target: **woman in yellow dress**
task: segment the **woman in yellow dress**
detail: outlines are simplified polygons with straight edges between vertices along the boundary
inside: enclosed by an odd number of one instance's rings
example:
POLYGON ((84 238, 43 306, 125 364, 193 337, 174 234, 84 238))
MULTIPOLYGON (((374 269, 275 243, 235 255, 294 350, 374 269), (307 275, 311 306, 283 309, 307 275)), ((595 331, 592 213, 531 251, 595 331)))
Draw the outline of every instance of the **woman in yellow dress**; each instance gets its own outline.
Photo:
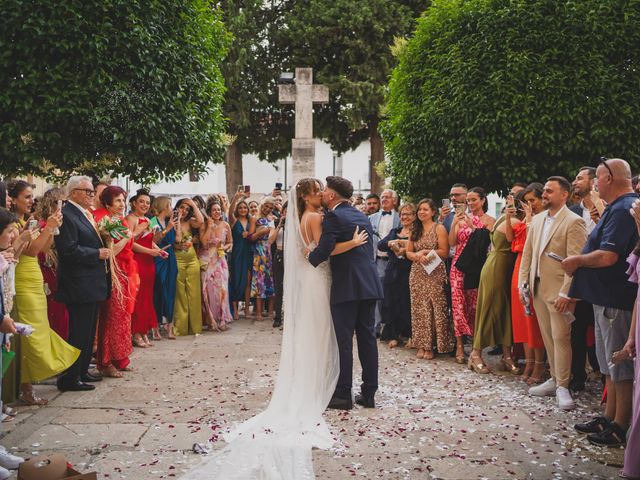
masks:
MULTIPOLYGON (((67 343, 50 328, 47 312, 47 304, 42 273, 37 260, 38 253, 47 251, 51 247, 56 230, 62 223, 62 214, 59 209, 48 218, 44 227, 33 235, 33 239, 20 255, 15 274, 15 289, 14 306, 16 311, 15 320, 32 326, 35 330, 31 336, 20 336, 21 347, 20 364, 20 400, 29 405, 45 405, 47 400, 40 398, 34 394, 32 384, 60 374, 73 364, 81 352, 67 343)), ((18 218, 19 229, 27 228, 34 231, 38 228, 30 216, 33 205, 33 191, 30 183, 20 180, 9 183, 8 191, 12 205, 12 209, 18 218)))
POLYGON ((203 223, 203 215, 192 199, 182 199, 177 202, 174 213, 178 218, 176 233, 176 240, 174 247, 178 269, 176 284, 176 296, 174 305, 173 326, 173 335, 180 336, 200 333, 202 329, 202 305, 200 263, 193 244, 194 240, 193 232, 198 230, 203 223))

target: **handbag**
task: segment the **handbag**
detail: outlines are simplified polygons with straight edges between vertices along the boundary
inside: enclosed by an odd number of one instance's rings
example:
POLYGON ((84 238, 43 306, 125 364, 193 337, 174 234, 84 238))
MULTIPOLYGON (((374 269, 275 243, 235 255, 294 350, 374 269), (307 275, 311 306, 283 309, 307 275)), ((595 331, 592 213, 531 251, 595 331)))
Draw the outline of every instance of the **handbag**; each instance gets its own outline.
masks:
POLYGON ((15 351, 7 350, 6 347, 2 346, 1 348, 2 354, 2 374, 3 378, 4 376, 15 356, 15 351))

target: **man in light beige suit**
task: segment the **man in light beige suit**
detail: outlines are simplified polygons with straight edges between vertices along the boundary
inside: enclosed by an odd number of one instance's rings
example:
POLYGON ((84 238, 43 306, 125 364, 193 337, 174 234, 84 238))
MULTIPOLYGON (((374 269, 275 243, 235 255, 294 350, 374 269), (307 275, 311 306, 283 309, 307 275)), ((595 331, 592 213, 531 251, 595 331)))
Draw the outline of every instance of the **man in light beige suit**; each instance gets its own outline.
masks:
POLYGON ((571 341, 571 324, 576 301, 567 296, 572 280, 564 271, 561 264, 562 259, 580 253, 585 243, 587 236, 584 220, 566 207, 572 185, 563 177, 550 177, 545 184, 542 199, 547 210, 537 215, 533 218, 529 227, 519 273, 519 286, 522 293, 523 284, 528 284, 550 364, 551 378, 541 385, 530 388, 529 394, 539 396, 556 396, 560 408, 567 410, 574 409, 574 403, 568 388, 570 379, 572 358, 571 341), (561 259, 553 259, 548 254, 554 254, 561 259))

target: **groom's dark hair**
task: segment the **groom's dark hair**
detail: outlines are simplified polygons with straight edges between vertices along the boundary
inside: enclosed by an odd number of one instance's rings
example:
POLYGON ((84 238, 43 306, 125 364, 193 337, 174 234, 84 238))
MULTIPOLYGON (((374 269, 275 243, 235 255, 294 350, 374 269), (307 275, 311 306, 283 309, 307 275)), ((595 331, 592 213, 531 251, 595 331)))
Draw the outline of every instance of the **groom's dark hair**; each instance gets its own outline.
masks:
POLYGON ((333 189, 340 196, 345 199, 350 199, 353 194, 353 187, 352 183, 348 180, 344 178, 336 176, 327 176, 326 179, 326 187, 333 189))

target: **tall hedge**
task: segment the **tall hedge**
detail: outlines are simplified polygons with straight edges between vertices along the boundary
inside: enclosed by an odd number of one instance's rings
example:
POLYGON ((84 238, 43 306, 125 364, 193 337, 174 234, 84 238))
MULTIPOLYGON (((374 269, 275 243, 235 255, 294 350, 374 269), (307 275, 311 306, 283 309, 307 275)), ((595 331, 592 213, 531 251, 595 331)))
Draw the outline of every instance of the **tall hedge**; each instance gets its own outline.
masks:
POLYGON ((494 190, 501 190, 518 180, 530 181, 543 179, 552 174, 574 175, 577 167, 594 163, 599 156, 620 156, 639 166, 640 137, 640 1, 633 0, 436 0, 420 19, 415 33, 400 54, 399 63, 392 75, 387 98, 387 118, 382 127, 395 186, 402 192, 415 196, 442 195, 452 183, 460 181, 494 190))
POLYGON ((5 0, 0 4, 2 23, 0 30, 0 174, 33 174, 48 176, 76 171, 84 172, 125 174, 138 181, 173 178, 189 170, 202 171, 209 161, 223 161, 222 135, 224 128, 222 109, 224 86, 219 67, 229 40, 218 11, 206 0, 173 0, 145 2, 126 0, 94 0, 61 2, 5 0))

